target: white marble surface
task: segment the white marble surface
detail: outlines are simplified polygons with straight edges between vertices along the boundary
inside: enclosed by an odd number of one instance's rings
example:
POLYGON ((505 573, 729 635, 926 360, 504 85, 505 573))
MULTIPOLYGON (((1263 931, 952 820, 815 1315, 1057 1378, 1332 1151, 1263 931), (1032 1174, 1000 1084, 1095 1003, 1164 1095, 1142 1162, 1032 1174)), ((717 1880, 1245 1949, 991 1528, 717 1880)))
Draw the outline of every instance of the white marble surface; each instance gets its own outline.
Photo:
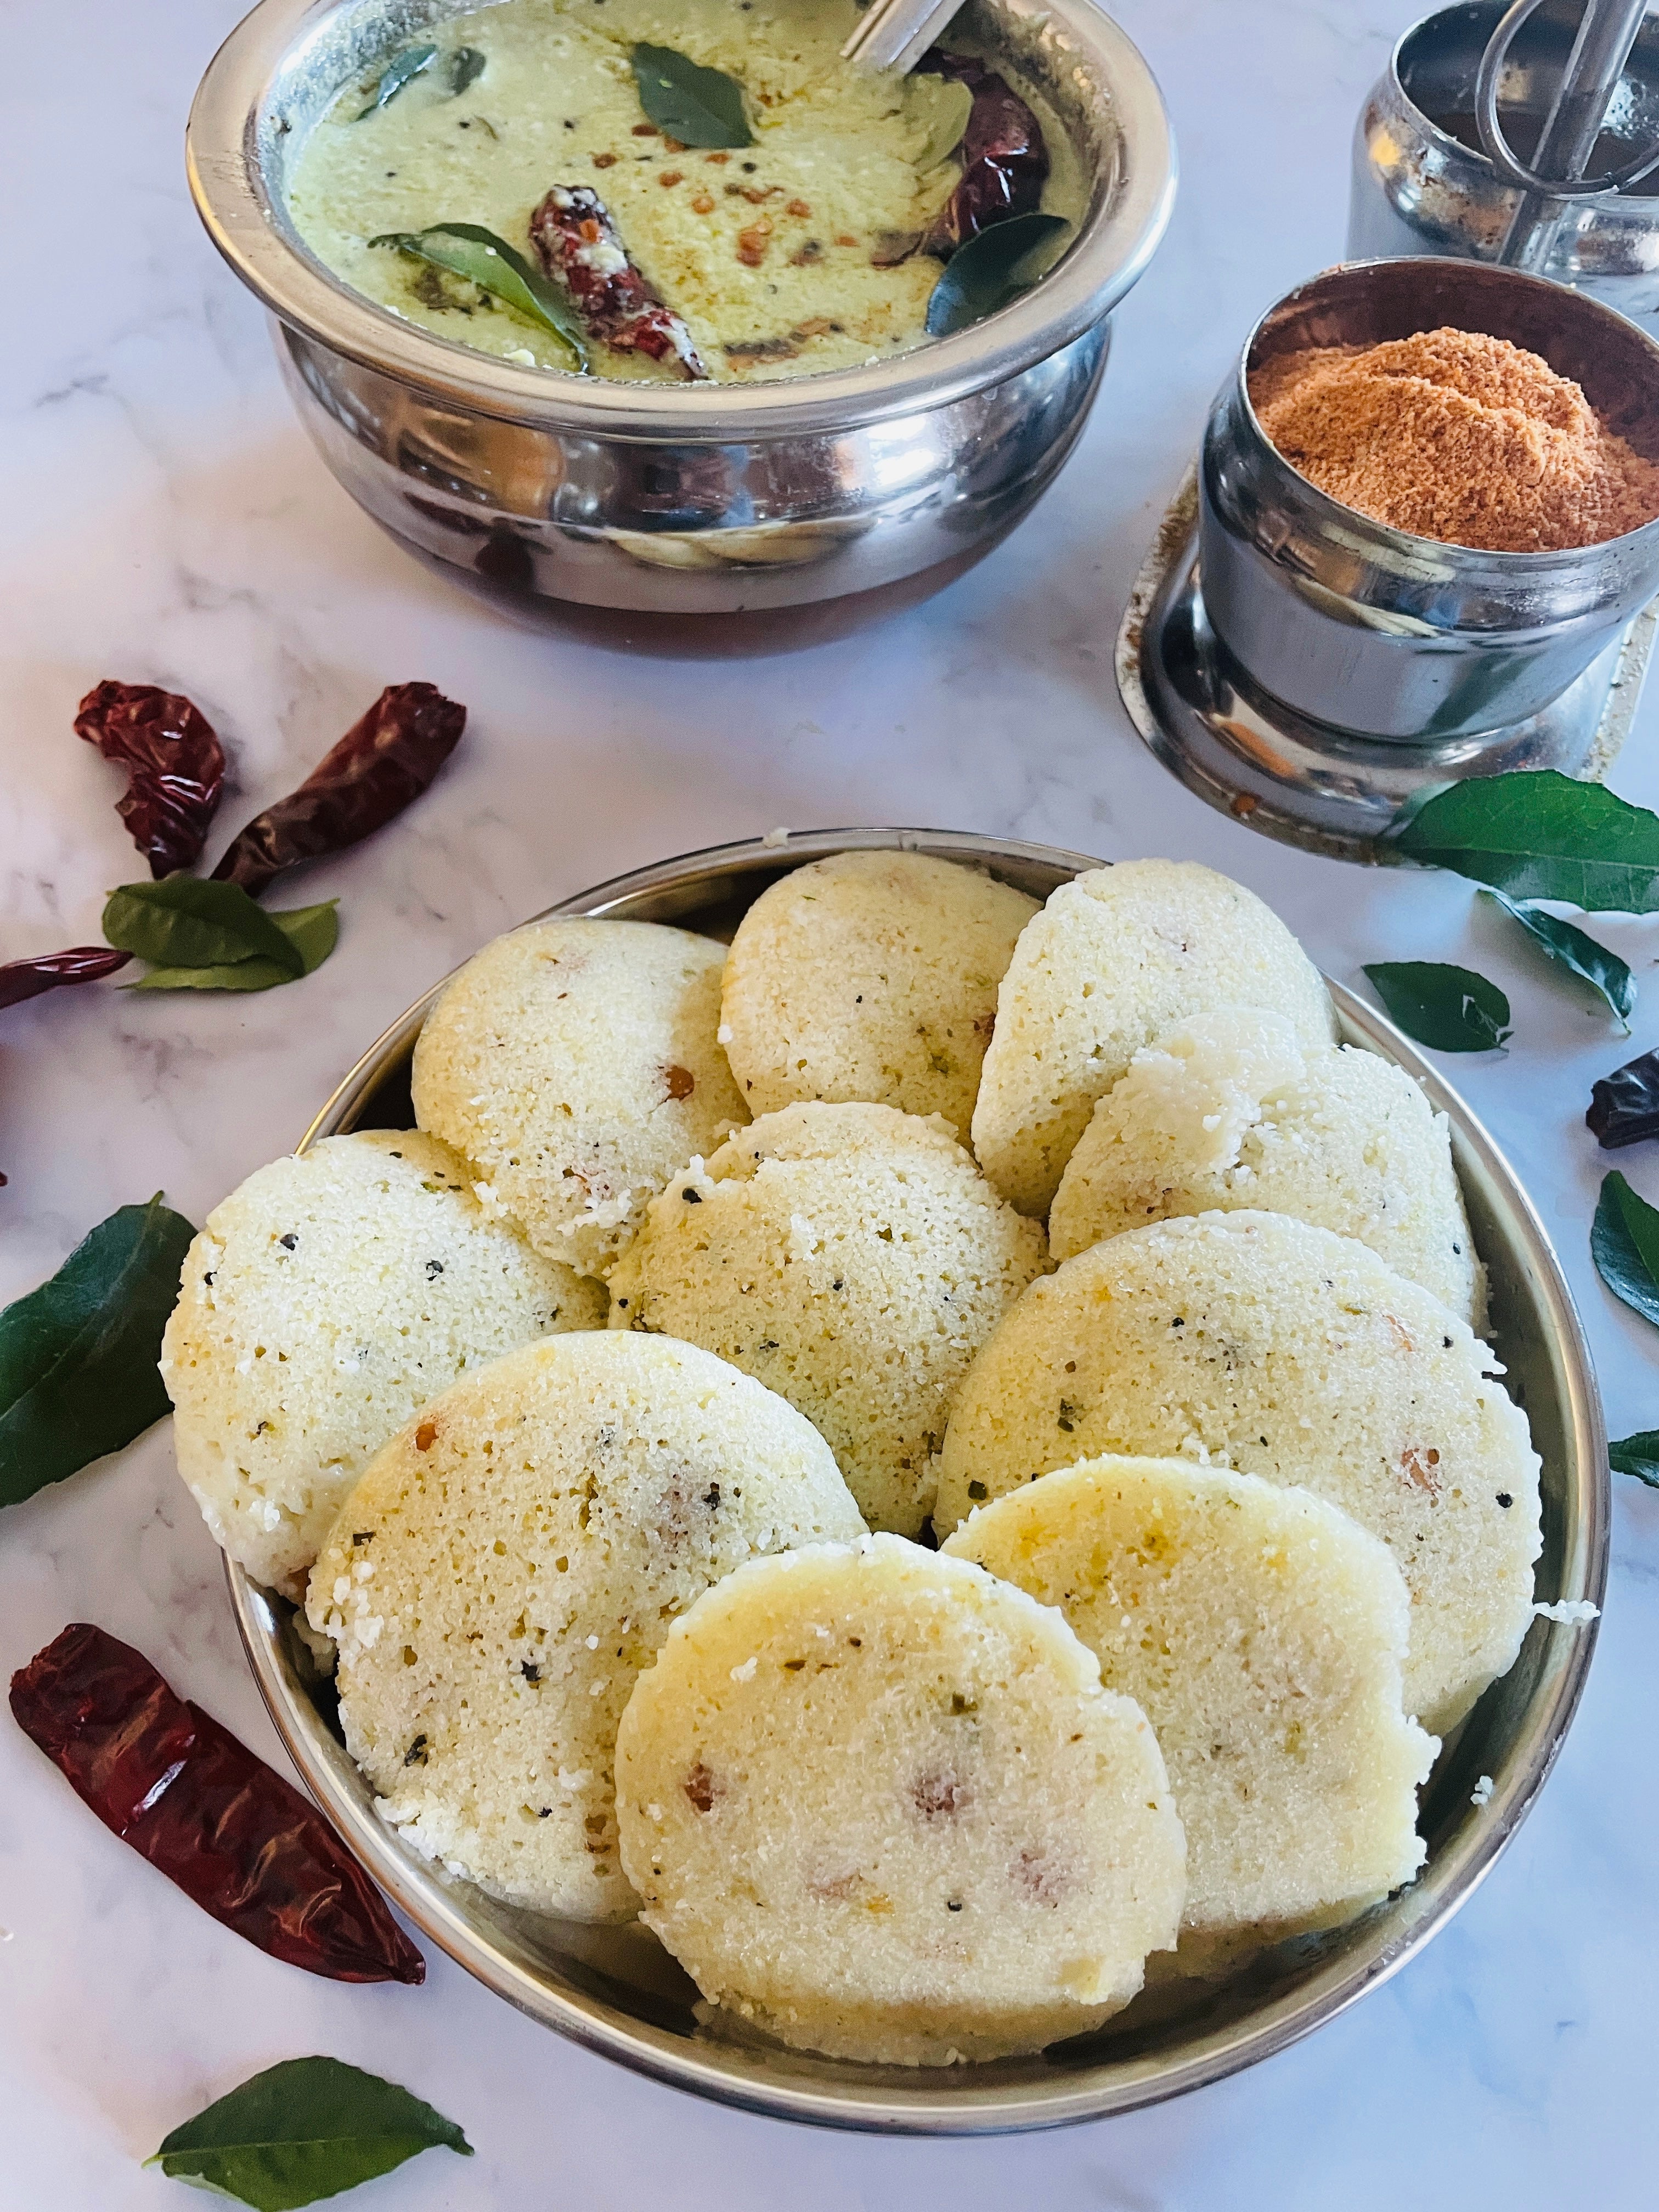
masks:
MULTIPOLYGON (((139 1000, 100 988, 39 1001, 0 1024, 0 1297, 28 1288, 109 1210, 158 1188, 197 1220, 245 1172, 289 1146, 358 1049, 422 988, 506 923, 630 864, 775 825, 908 822, 1008 832, 1097 852, 1200 856, 1263 891, 1339 977, 1376 957, 1468 957, 1505 983, 1518 1015, 1510 1055, 1465 1061, 1456 1073, 1531 1183, 1589 1320, 1614 1434, 1659 1423, 1654 1338, 1594 1281, 1585 1240, 1602 1161, 1580 1122, 1590 1078, 1652 1040, 1659 921, 1607 925, 1649 994, 1632 1048, 1444 879, 1389 878, 1285 853, 1201 806, 1164 775, 1133 738, 1113 689, 1110 641, 1131 577, 1243 330, 1277 292, 1340 252, 1351 119, 1413 0, 1118 0, 1170 98, 1184 167, 1179 211, 1156 265, 1122 312, 1103 399, 1061 484, 1008 545, 940 599, 856 643, 734 669, 637 660, 532 635, 432 580, 360 517, 316 460, 282 398, 261 318, 205 245, 186 198, 179 144, 188 96, 238 1, 38 0, 7 9, 0 123, 6 213, 0 520, 0 957, 94 939, 102 890, 139 872, 111 805, 118 781, 70 731, 75 701, 106 673, 188 690, 231 744, 229 824, 289 786, 386 681, 429 677, 471 707, 465 748, 431 799, 368 848, 312 872, 306 896, 342 895, 341 950, 302 995, 139 1000)), ((477 2160, 433 2154, 363 2192, 363 2206, 750 2212, 926 2212, 1008 2205, 1291 2212, 1584 2203, 1617 2212, 1653 2203, 1659 2130, 1650 2077, 1659 1779, 1650 1718, 1659 1632, 1659 1498, 1620 1481, 1608 1618, 1582 1714, 1544 1800, 1489 1882, 1427 1954, 1357 2010, 1265 2067, 1176 2105, 1056 2136, 960 2144, 853 2140, 738 2117, 635 2079, 519 2018, 433 1951, 424 1990, 347 1990, 269 1962, 210 1923, 100 1827, 4 1717, 0 1735, 0 2202, 33 2212, 143 2212, 177 2188, 137 2165, 168 2128, 261 2065, 324 2049, 407 2081, 466 2126, 477 2160)), ((76 1617, 103 1622, 281 1764, 235 1638, 213 1549, 173 1467, 167 1430, 0 1518, 0 1675, 76 1617)), ((1658 803, 1656 695, 1615 779, 1627 796, 1658 803)), ((1659 1198, 1659 1158, 1637 1153, 1627 1171, 1659 1198)))

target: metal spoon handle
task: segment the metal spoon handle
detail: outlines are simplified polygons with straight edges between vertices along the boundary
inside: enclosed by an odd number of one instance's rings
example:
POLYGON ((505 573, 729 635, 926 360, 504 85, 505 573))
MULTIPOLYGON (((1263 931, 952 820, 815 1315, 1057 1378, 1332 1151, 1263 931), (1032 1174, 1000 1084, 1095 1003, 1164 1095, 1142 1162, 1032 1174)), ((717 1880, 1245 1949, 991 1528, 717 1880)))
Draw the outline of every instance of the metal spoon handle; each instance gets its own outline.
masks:
POLYGON ((959 8, 960 0, 872 0, 842 48, 842 58, 877 69, 905 72, 911 69, 959 8))
POLYGON ((1514 40, 1543 0, 1515 0, 1496 29, 1483 55, 1476 88, 1476 120, 1482 144, 1500 177, 1522 191, 1497 258, 1508 265, 1524 264, 1550 204, 1617 192, 1659 165, 1657 148, 1586 185, 1583 176, 1646 12, 1646 0, 1588 0, 1560 82, 1546 118, 1530 167, 1519 161, 1504 137, 1498 112, 1499 87, 1514 40))

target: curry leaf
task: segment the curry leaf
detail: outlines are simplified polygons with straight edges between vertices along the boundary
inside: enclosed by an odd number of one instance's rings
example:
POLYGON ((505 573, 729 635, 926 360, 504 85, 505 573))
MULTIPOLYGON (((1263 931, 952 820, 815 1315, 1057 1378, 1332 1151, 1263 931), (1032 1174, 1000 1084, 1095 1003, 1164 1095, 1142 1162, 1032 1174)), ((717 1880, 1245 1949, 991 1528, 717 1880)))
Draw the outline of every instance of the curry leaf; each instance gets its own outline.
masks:
POLYGON ((204 968, 228 965, 258 956, 271 963, 290 980, 306 972, 303 951, 240 885, 178 874, 156 882, 130 884, 112 891, 103 914, 106 940, 161 968, 204 968))
POLYGON ((567 296, 532 268, 508 243, 485 228, 465 222, 444 222, 417 234, 385 233, 368 240, 372 246, 393 248, 468 279, 556 337, 571 351, 577 367, 586 367, 586 354, 580 325, 567 296))
POLYGON ((330 2057, 312 2057, 277 2064, 254 2076, 171 2132, 147 2165, 264 2212, 291 2212, 392 2170, 428 2148, 446 2147, 469 2157, 473 2152, 460 2128, 404 2088, 330 2057))
POLYGON ((923 175, 945 161, 958 146, 965 132, 973 109, 973 94, 967 85, 954 80, 912 79, 912 82, 937 86, 930 103, 933 113, 925 142, 915 159, 915 167, 923 175))
POLYGON ((0 1311, 0 1504, 16 1503, 132 1440, 169 1409, 157 1367, 163 1328, 177 1297, 184 1256, 195 1231, 189 1222, 163 1206, 159 1192, 147 1206, 122 1207, 92 1231, 49 1281, 0 1311))
POLYGON ((1613 1170, 1604 1179, 1591 1232, 1592 1257, 1604 1284, 1615 1296, 1659 1327, 1659 1212, 1633 1190, 1622 1174, 1613 1170))
POLYGON ((1589 911, 1649 912, 1659 908, 1659 815, 1620 799, 1600 784, 1580 782, 1555 770, 1535 770, 1470 779, 1414 800, 1398 816, 1389 834, 1395 849, 1404 857, 1449 870, 1505 891, 1513 899, 1556 898, 1589 911))
POLYGON ((449 88, 453 95, 459 96, 468 89, 483 72, 486 66, 486 56, 477 49, 464 46, 456 49, 452 56, 448 75, 449 88))
POLYGON ((1448 963, 1406 962, 1369 964, 1364 969, 1392 1018, 1413 1039, 1437 1049, 1454 1052, 1487 1050, 1500 1048, 1510 1033, 1510 1010, 1507 998, 1498 988, 1472 970, 1448 963))
POLYGON ((754 143, 744 111, 741 86, 723 71, 697 65, 676 50, 644 42, 634 46, 632 61, 640 101, 647 117, 661 131, 689 146, 707 149, 738 148, 754 143))
POLYGON ((386 106, 417 76, 428 69, 437 56, 438 47, 428 43, 404 49, 393 57, 379 78, 374 95, 355 119, 362 121, 386 106))
MULTIPOLYGON (((141 981, 126 988, 138 991, 192 990, 246 993, 261 991, 296 979, 272 961, 258 956, 234 963, 199 967, 155 967, 141 981)), ((270 916, 301 957, 303 975, 313 972, 333 951, 338 937, 337 901, 332 899, 307 908, 273 913, 270 916)))
POLYGON ((1637 987, 1628 963, 1572 924, 1532 906, 1516 902, 1501 890, 1489 887, 1484 893, 1508 912, 1553 958, 1591 985, 1621 1023, 1626 1034, 1629 1034, 1631 1015, 1636 1002, 1637 987))
POLYGON ((939 337, 960 331, 1000 310, 1034 285, 1048 264, 1045 251, 1068 226, 1062 217, 1041 212, 1009 217, 981 231, 953 253, 930 297, 925 322, 928 334, 939 337))
POLYGON ((1609 1443, 1609 1463, 1613 1472, 1629 1474, 1654 1488, 1659 1488, 1659 1431, 1636 1433, 1609 1443))

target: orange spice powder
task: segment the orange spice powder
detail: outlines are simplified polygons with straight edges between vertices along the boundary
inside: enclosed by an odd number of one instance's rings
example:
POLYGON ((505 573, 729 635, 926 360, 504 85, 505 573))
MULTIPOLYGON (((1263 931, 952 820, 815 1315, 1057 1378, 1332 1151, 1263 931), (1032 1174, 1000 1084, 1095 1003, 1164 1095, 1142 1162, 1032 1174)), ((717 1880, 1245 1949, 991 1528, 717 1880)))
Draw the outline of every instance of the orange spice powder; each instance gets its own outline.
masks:
POLYGON ((1565 550, 1608 541, 1659 517, 1659 467, 1602 425, 1578 385, 1555 373, 1541 357, 1501 338, 1445 327, 1366 348, 1320 347, 1272 358, 1249 377, 1250 398, 1263 430, 1281 454, 1310 482, 1352 508, 1407 532, 1470 548, 1517 552, 1565 550))

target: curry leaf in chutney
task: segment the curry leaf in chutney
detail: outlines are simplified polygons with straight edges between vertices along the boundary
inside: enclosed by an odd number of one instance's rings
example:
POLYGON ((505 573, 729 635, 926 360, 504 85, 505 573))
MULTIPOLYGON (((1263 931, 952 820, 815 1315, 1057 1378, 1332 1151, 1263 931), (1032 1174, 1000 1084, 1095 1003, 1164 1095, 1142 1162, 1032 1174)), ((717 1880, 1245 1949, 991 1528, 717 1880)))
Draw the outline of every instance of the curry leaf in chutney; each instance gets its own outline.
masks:
POLYGON ((665 134, 690 147, 714 149, 745 147, 755 143, 746 118, 741 86, 726 72, 697 65, 676 50, 644 42, 635 45, 631 58, 641 104, 650 121, 665 134))
POLYGON ((477 49, 464 46, 455 50, 451 58, 448 76, 449 88, 453 95, 459 96, 468 89, 483 74, 486 66, 486 56, 477 49))
POLYGON ((370 239, 371 246, 392 248, 469 280, 555 336, 569 350, 577 368, 586 367, 586 355, 581 331, 568 301, 506 241, 482 226, 457 222, 434 225, 418 234, 386 233, 370 239))
POLYGON ((384 107, 415 78, 427 70, 437 57, 438 50, 434 45, 426 44, 404 49, 392 58, 379 78, 374 95, 355 119, 361 122, 384 107))
POLYGON ((1069 227, 1062 216, 1033 212, 1006 219, 978 233, 951 256, 930 296, 925 324, 929 335, 939 338, 966 328, 1001 309, 1034 285, 1048 265, 1050 246, 1069 227))

